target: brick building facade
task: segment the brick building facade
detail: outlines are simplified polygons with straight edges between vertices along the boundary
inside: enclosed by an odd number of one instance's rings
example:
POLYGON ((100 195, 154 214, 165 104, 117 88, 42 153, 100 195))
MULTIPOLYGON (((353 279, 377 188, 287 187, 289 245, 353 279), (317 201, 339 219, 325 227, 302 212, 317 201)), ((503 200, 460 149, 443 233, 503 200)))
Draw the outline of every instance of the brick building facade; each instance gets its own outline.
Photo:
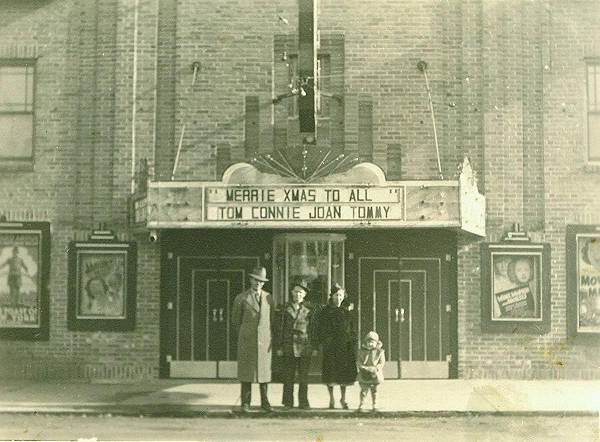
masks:
MULTIPOLYGON (((0 342, 1 374, 13 377, 43 377, 140 378, 162 376, 164 320, 166 246, 147 241, 148 232, 129 228, 129 197, 134 189, 134 176, 139 160, 147 160, 152 180, 170 181, 177 155, 175 181, 219 181, 228 166, 298 141, 298 114, 292 98, 273 104, 273 98, 287 90, 298 45, 298 1, 184 0, 49 0, 3 2, 0 18, 0 68, 28 61, 34 68, 33 152, 15 156, 4 143, 0 154, 0 213, 9 221, 47 221, 52 226, 49 289, 49 340, 31 341, 5 339, 0 342), (71 240, 81 240, 103 223, 124 239, 138 242, 136 325, 134 331, 118 332, 70 330, 67 326, 68 283, 67 250, 71 240)), ((457 166, 467 155, 479 179, 479 187, 487 202, 485 239, 453 230, 453 279, 456 292, 455 328, 456 366, 453 376, 512 378, 598 378, 600 358, 593 343, 567 340, 566 225, 600 225, 600 204, 595 197, 600 186, 600 163, 594 163, 588 71, 600 58, 600 38, 595 32, 600 10, 593 0, 564 2, 459 0, 447 1, 372 2, 320 0, 316 10, 320 36, 319 63, 322 86, 331 96, 322 96, 317 122, 317 147, 375 163, 385 171, 387 180, 439 180, 436 149, 424 75, 416 65, 425 60, 432 97, 443 179, 457 179, 457 166), (534 242, 551 244, 551 331, 542 334, 484 333, 481 326, 481 241, 498 242, 515 222, 522 225, 534 242)))

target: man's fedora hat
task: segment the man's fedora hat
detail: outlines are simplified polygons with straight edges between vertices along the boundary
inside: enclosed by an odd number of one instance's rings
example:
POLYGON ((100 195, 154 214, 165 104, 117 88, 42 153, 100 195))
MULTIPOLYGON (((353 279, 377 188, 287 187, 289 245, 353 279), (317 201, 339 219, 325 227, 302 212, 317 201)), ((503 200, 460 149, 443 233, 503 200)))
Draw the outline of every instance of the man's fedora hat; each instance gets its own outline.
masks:
POLYGON ((255 267, 249 275, 250 277, 259 281, 265 282, 269 281, 266 276, 267 276, 267 272, 265 267, 255 267))

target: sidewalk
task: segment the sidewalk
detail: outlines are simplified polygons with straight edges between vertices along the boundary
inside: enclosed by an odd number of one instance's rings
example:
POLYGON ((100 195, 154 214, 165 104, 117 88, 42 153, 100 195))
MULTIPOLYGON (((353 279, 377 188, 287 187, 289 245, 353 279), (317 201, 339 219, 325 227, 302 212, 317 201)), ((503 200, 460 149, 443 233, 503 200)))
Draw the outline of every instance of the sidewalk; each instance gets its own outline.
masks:
MULTIPOLYGON (((154 380, 143 382, 122 384, 110 383, 5 381, 0 384, 0 413, 55 413, 171 416, 239 416, 239 384, 188 380, 154 380)), ((562 380, 542 381, 494 380, 394 380, 385 382, 380 388, 377 416, 491 414, 525 415, 530 414, 566 414, 597 415, 600 410, 600 381, 566 381, 562 380)), ((274 417, 355 416, 354 410, 358 403, 359 389, 357 385, 348 388, 347 399, 351 410, 341 410, 338 401, 334 410, 328 410, 328 395, 325 386, 317 384, 309 386, 309 398, 312 408, 308 411, 300 410, 284 411, 280 405, 282 384, 270 384, 269 397, 276 411, 274 417)), ((258 386, 253 384, 253 408, 250 417, 265 417, 265 413, 255 406, 258 402, 258 386)), ((336 387, 336 397, 339 398, 339 391, 336 387)))

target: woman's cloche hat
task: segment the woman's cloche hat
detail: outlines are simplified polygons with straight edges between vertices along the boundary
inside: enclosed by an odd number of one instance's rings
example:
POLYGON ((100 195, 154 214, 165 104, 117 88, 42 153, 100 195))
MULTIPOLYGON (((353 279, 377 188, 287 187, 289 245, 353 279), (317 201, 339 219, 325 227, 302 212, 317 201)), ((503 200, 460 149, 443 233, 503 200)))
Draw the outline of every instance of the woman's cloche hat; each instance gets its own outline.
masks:
POLYGON ((266 276, 267 276, 267 272, 265 267, 255 267, 249 275, 249 277, 250 277, 259 281, 266 282, 270 281, 269 280, 266 276))

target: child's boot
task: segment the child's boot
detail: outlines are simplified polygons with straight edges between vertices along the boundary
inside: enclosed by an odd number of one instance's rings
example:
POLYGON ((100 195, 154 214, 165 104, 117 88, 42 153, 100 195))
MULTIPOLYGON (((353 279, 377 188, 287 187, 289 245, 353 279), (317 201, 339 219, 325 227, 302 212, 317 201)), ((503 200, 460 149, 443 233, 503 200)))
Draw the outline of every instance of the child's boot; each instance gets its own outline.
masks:
POLYGON ((357 409, 357 413, 358 411, 359 413, 363 411, 363 407, 364 401, 366 397, 366 391, 365 391, 361 389, 360 394, 360 398, 359 405, 357 409))
POLYGON ((377 412, 378 411, 377 406, 377 392, 375 391, 371 391, 372 401, 372 410, 373 412, 377 412))

